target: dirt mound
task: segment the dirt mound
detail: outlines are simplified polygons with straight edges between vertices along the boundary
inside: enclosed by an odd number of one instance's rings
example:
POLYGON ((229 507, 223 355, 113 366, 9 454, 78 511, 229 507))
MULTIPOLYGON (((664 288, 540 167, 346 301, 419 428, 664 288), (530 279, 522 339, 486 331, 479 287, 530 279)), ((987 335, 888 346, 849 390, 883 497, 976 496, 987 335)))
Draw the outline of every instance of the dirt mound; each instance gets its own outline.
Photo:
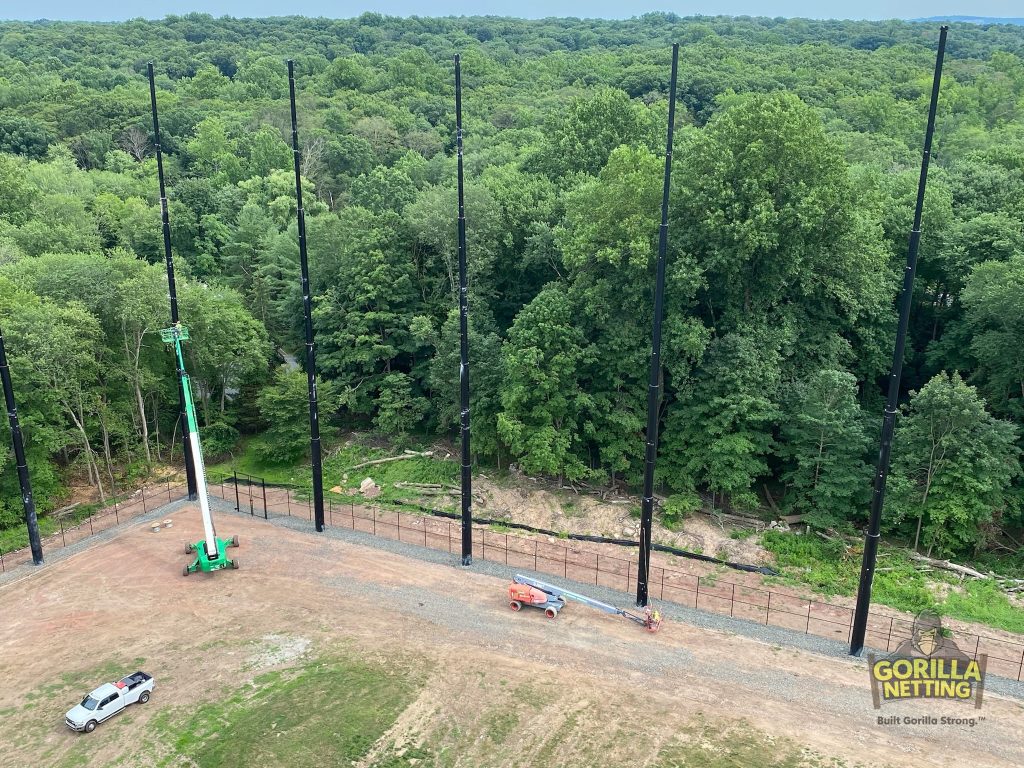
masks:
MULTIPOLYGON (((534 489, 517 483, 531 483, 531 478, 520 478, 515 485, 497 483, 485 477, 474 480, 474 495, 479 493, 483 501, 476 509, 479 516, 518 523, 566 533, 638 540, 640 525, 640 499, 631 497, 602 500, 588 494, 542 487, 536 480, 534 489)), ((755 565, 770 564, 774 558, 752 537, 732 539, 729 531, 710 516, 699 514, 684 521, 677 530, 668 530, 656 518, 652 532, 652 541, 692 552, 755 565)))

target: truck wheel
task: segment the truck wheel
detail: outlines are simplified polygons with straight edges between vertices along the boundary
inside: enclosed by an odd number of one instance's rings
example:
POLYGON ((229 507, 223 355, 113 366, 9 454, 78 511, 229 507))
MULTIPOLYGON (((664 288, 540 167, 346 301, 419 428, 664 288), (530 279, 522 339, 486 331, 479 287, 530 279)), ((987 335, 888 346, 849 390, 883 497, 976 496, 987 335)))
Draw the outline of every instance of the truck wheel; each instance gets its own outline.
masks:
POLYGON ((558 614, 558 610, 552 607, 545 608, 545 616, 550 619, 555 619, 558 614))
POLYGON ((183 567, 183 576, 188 576, 190 572, 188 567, 187 565, 183 567))
POLYGON ((234 535, 232 538, 230 545, 231 546, 236 548, 240 546, 239 538, 238 535, 234 535))
POLYGON ((186 554, 190 554, 192 553, 194 549, 194 545, 191 543, 187 543, 185 546, 185 552, 186 554))
POLYGON ((150 692, 146 691, 140 695, 139 700, 140 703, 144 704, 148 702, 150 698, 150 692))
POLYGON ((86 723, 84 730, 86 733, 90 733, 94 731, 98 723, 94 720, 91 720, 86 723))
POLYGON ((231 561, 231 565, 232 569, 238 569, 239 567, 239 560, 236 558, 231 561))
POLYGON ((518 600, 514 600, 510 602, 510 606, 511 610, 516 612, 520 611, 522 607, 522 603, 518 600))

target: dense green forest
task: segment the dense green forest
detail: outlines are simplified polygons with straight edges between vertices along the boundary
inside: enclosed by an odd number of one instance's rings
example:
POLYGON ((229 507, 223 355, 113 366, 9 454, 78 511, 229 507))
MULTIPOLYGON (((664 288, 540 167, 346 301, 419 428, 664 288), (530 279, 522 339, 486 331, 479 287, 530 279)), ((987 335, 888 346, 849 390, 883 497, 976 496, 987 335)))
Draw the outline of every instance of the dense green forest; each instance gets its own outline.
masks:
MULTIPOLYGON (((896 318, 895 303, 912 215, 938 30, 930 24, 645 15, 628 21, 390 18, 367 13, 356 19, 216 19, 200 15, 116 24, 0 23, 0 321, 7 337, 39 501, 52 509, 73 473, 101 487, 171 459, 177 402, 171 359, 156 333, 168 316, 145 64, 155 60, 182 319, 192 330, 188 363, 198 390, 206 452, 222 454, 248 433, 268 461, 293 461, 305 451, 304 377, 281 363, 301 345, 301 308, 285 58, 296 62, 323 413, 335 427, 379 430, 387 435, 453 434, 457 426, 458 331, 452 53, 463 54, 470 288, 473 445, 477 460, 576 481, 637 484, 641 470, 671 41, 681 45, 663 361, 665 384, 658 478, 678 509, 708 499, 717 507, 755 507, 769 491, 777 504, 822 527, 852 528, 864 522, 896 318)), ((942 90, 886 521, 890 532, 935 554, 965 554, 996 543, 1018 550, 1022 526, 1021 427, 1024 417, 1024 28, 953 25, 942 90)), ((4 454, 0 527, 16 524, 21 511, 10 457, 4 454)))

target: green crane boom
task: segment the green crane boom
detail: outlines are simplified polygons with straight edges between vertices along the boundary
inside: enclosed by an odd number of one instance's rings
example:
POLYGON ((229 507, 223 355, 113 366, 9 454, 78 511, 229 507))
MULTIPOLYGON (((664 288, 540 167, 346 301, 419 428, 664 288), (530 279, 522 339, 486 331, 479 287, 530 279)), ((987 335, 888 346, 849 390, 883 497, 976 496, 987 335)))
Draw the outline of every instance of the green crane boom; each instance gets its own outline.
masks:
POLYGON ((228 540, 217 538, 211 513, 202 451, 189 377, 186 373, 182 350, 182 342, 189 339, 188 329, 179 323, 160 331, 162 341, 174 345, 178 374, 184 394, 189 437, 196 468, 197 490, 204 531, 204 539, 194 544, 187 544, 186 553, 197 552, 193 564, 184 566, 184 575, 199 571, 209 572, 229 567, 238 568, 238 561, 227 557, 226 551, 229 546, 238 547, 238 536, 228 540))

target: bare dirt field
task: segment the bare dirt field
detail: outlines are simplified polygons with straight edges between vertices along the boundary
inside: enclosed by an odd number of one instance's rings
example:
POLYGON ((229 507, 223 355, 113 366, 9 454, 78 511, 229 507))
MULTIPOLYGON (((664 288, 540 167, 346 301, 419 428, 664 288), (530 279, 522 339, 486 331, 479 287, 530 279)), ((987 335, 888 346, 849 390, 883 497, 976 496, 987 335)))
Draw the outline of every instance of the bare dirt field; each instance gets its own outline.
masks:
POLYGON ((456 567, 433 564, 236 515, 220 516, 220 535, 239 534, 241 570, 182 577, 183 543, 201 538, 198 511, 191 508, 173 514, 174 528, 154 534, 144 525, 0 588, 0 766, 330 766, 744 766, 1018 766, 1024 762, 1024 704, 988 691, 980 712, 961 704, 899 704, 877 713, 872 709, 866 662, 831 658, 672 622, 652 636, 627 622, 572 604, 553 622, 537 611, 509 612, 504 580, 456 567), (138 668, 153 674, 158 684, 151 702, 133 707, 88 735, 76 735, 63 725, 63 713, 95 685, 138 668), (877 715, 975 718, 975 725, 878 725, 877 715))

